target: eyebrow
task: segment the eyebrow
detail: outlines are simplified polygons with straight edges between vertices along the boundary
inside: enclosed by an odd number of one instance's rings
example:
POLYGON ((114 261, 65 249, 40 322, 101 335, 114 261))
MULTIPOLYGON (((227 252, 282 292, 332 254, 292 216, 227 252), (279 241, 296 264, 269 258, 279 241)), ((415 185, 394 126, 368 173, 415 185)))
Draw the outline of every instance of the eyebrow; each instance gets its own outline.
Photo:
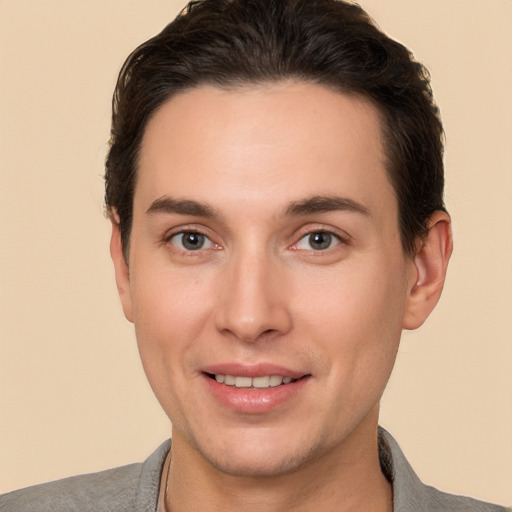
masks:
POLYGON ((217 214, 213 208, 203 203, 187 199, 185 200, 175 199, 168 196, 163 196, 152 202, 152 203, 146 212, 147 215, 152 215, 160 213, 169 214, 176 214, 198 216, 209 218, 217 217, 217 214))
POLYGON ((328 195, 330 196, 315 196, 296 202, 291 203, 286 210, 286 214, 290 216, 301 216, 334 211, 346 211, 358 213, 368 216, 370 215, 369 210, 362 204, 352 199, 343 197, 328 195))
MULTIPOLYGON (((325 213, 333 211, 346 211, 358 213, 368 216, 370 215, 369 210, 360 203, 352 199, 336 196, 314 196, 300 201, 293 202, 289 204, 285 211, 285 216, 302 216, 320 213, 325 213)), ((198 216, 208 218, 215 218, 219 216, 213 207, 190 199, 177 199, 167 196, 163 196, 153 201, 146 213, 148 215, 160 214, 158 213, 198 216)))

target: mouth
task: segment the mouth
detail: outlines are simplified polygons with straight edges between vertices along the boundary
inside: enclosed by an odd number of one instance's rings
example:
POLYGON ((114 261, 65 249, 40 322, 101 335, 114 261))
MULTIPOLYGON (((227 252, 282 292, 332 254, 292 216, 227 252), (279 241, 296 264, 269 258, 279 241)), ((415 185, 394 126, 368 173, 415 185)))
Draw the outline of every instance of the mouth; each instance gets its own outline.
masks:
POLYGON ((265 375, 253 377, 245 376, 237 376, 219 373, 215 374, 205 373, 210 378, 221 384, 238 388, 255 389, 267 389, 285 385, 296 382, 301 379, 308 376, 306 375, 298 378, 294 378, 290 376, 272 375, 265 375))
POLYGON ((299 396, 303 396, 304 390, 310 388, 309 384, 312 380, 312 374, 267 362, 249 365, 232 362, 212 365, 201 370, 202 379, 209 393, 221 407, 239 413, 254 415, 264 414, 279 410, 284 411, 283 407, 287 407, 297 402, 299 396))

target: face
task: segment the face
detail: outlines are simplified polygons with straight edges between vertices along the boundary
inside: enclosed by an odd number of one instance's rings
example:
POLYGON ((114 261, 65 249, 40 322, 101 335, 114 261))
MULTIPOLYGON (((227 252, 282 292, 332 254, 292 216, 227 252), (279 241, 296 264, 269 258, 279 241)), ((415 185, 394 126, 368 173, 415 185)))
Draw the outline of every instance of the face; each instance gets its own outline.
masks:
POLYGON ((117 279, 126 316, 134 323, 143 365, 155 393, 173 423, 173 449, 186 448, 208 464, 226 473, 241 475, 276 475, 340 451, 359 431, 374 436, 379 401, 394 362, 410 292, 416 277, 414 262, 403 254, 399 233, 397 203, 386 173, 378 113, 369 102, 316 85, 291 82, 226 91, 205 85, 174 97, 160 108, 148 124, 142 144, 135 196, 128 269, 117 257, 117 279))

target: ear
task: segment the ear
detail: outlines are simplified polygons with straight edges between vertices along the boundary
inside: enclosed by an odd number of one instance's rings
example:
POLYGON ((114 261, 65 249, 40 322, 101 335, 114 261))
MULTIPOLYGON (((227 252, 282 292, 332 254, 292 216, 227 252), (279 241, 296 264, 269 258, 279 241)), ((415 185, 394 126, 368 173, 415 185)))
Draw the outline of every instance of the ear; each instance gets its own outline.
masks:
POLYGON ((128 264, 126 261, 123 251, 119 221, 119 217, 116 212, 112 212, 110 218, 112 226, 112 230, 110 246, 110 252, 114 265, 116 282, 122 305, 125 316, 130 322, 133 322, 130 283, 130 276, 128 264))
POLYGON ((450 218, 448 214, 437 210, 432 216, 429 222, 429 227, 427 235, 419 240, 413 260, 413 270, 411 283, 405 309, 403 324, 403 329, 416 329, 422 325, 438 303, 444 284, 448 264, 453 248, 453 243, 450 218))

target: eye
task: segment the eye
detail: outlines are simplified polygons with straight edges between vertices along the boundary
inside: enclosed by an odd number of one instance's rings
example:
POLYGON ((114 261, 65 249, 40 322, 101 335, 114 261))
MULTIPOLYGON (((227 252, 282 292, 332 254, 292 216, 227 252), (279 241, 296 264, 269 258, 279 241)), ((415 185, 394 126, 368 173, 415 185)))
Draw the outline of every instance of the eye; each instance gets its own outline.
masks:
POLYGON ((319 231, 310 233, 302 237, 296 245, 297 249, 307 250, 322 251, 329 249, 337 245, 342 242, 339 237, 331 233, 323 231, 319 231))
POLYGON ((213 247, 213 242, 205 235, 198 232, 190 231, 186 231, 175 234, 169 240, 171 244, 180 249, 184 251, 197 251, 203 249, 209 249, 213 247))

